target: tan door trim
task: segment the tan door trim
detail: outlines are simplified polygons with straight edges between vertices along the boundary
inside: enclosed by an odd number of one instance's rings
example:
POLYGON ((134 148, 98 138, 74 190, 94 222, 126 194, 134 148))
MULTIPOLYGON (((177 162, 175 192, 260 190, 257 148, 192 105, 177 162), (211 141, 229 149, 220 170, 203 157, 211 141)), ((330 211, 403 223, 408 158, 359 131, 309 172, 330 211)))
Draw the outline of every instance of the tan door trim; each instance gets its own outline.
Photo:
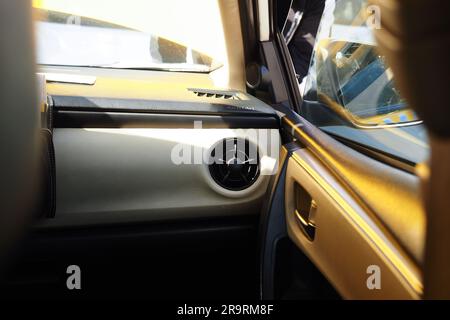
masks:
POLYGON ((289 237, 310 258, 329 280, 343 297, 349 299, 419 299, 423 292, 421 271, 413 261, 387 237, 371 217, 328 170, 307 148, 296 151, 289 160, 286 179, 286 216, 289 237), (294 183, 300 184, 311 196, 317 205, 314 221, 316 228, 314 241, 309 240, 299 228, 295 214, 294 183), (368 277, 367 268, 373 265, 378 266, 381 271, 381 289, 370 290, 367 286, 368 277))

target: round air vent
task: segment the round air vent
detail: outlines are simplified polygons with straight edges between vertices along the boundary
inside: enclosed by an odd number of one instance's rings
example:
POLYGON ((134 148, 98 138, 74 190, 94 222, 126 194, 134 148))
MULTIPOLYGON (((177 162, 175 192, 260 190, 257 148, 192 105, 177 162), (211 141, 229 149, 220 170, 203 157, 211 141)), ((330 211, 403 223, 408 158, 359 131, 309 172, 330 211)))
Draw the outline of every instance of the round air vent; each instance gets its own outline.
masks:
POLYGON ((210 174, 216 183, 227 190, 240 191, 248 188, 258 179, 260 171, 259 168, 259 153, 256 146, 250 143, 248 140, 235 138, 231 138, 229 139, 225 139, 218 143, 211 152, 211 159, 209 167, 210 174))

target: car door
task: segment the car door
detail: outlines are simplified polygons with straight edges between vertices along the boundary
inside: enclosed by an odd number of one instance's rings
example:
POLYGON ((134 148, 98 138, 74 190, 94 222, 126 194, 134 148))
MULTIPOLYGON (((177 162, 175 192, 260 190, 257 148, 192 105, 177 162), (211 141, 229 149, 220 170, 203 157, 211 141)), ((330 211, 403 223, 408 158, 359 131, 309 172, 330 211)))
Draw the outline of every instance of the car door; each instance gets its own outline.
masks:
MULTIPOLYGON (((426 217, 421 203, 420 180, 420 163, 427 159, 428 147, 425 132, 420 120, 408 107, 395 86, 389 67, 378 53, 369 28, 377 17, 373 7, 368 7, 366 1, 342 1, 301 1, 307 6, 291 5, 291 16, 309 17, 315 6, 320 8, 320 24, 306 20, 298 24, 297 39, 283 37, 287 33, 275 26, 287 25, 277 21, 277 1, 259 1, 259 10, 267 10, 266 21, 259 20, 260 36, 269 33, 270 37, 260 38, 266 47, 273 45, 284 86, 290 91, 290 102, 278 107, 282 115, 282 131, 286 140, 283 146, 279 172, 273 186, 271 199, 263 218, 261 253, 261 294, 263 298, 313 298, 336 297, 333 292, 344 299, 420 299, 423 292, 422 270, 426 217), (297 67, 298 46, 292 44, 296 41, 302 45, 311 45, 312 56, 300 56, 308 61, 309 71, 302 75, 297 67), (305 35, 316 41, 307 42, 302 28, 317 24, 316 34, 305 35), (317 292, 317 286, 332 285, 328 290, 317 292), (295 10, 304 10, 297 15, 295 10), (316 270, 314 277, 311 268, 316 270)), ((272 55, 271 51, 265 50, 266 57, 272 55)))

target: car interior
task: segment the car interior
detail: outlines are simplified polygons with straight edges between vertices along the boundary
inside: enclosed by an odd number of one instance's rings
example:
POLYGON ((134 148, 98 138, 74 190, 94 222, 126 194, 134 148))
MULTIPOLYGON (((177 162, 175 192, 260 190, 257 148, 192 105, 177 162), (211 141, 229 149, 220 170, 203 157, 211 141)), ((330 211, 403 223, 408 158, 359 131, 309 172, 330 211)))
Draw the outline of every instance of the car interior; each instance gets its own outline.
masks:
POLYGON ((449 41, 448 3, 435 0, 246 0, 150 1, 112 2, 102 11, 87 0, 68 1, 1 1, 0 16, 0 33, 1 113, 0 290, 3 299, 136 299, 359 300, 413 300, 450 298, 450 254, 444 244, 450 242, 449 227, 449 107, 443 95, 447 91, 448 51, 443 44, 449 41), (81 290, 67 290, 68 267, 76 264, 81 271, 81 290), (307 73, 301 75, 295 50, 302 45, 311 46, 305 62, 307 73), (434 18, 418 24, 413 21, 432 5, 434 18), (381 11, 381 25, 372 29, 368 26, 381 11), (381 273, 381 284, 371 282, 373 273, 381 273), (124 16, 129 10, 137 15, 127 20, 124 16), (160 6, 153 11, 144 8, 160 6))

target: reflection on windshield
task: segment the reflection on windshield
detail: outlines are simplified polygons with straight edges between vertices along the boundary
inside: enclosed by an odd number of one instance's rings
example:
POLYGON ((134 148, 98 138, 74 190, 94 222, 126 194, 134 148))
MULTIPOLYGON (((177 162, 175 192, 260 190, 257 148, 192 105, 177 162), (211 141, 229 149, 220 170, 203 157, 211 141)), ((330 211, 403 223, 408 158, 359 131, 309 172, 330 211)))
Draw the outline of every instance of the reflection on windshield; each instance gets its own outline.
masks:
POLYGON ((219 63, 207 55, 159 36, 138 31, 118 25, 80 16, 74 16, 64 13, 40 9, 36 9, 37 50, 38 63, 49 65, 62 65, 119 68, 175 70, 199 72, 209 72, 219 67, 219 63))
POLYGON ((391 69, 386 67, 383 57, 377 54, 375 46, 359 43, 340 41, 333 41, 317 52, 317 92, 323 103, 335 104, 343 108, 351 118, 359 124, 368 125, 380 125, 409 122, 418 120, 416 116, 407 106, 395 86, 391 69))
POLYGON ((382 126, 404 124, 413 124, 420 121, 415 113, 408 106, 395 85, 395 81, 391 68, 386 65, 385 58, 378 53, 372 32, 366 0, 327 0, 315 44, 314 54, 311 60, 309 75, 304 84, 305 99, 317 100, 330 109, 342 119, 357 126, 382 126))
POLYGON ((377 50, 373 30, 377 25, 377 17, 368 5, 367 0, 292 0, 289 14, 285 13, 286 22, 281 26, 298 79, 300 92, 304 100, 299 110, 302 116, 317 127, 351 145, 355 144, 412 163, 424 162, 428 155, 428 141, 426 131, 414 111, 410 109, 396 86, 392 70, 377 50), (311 34, 313 41, 307 42, 311 34), (295 45, 296 41, 302 45, 295 45))

